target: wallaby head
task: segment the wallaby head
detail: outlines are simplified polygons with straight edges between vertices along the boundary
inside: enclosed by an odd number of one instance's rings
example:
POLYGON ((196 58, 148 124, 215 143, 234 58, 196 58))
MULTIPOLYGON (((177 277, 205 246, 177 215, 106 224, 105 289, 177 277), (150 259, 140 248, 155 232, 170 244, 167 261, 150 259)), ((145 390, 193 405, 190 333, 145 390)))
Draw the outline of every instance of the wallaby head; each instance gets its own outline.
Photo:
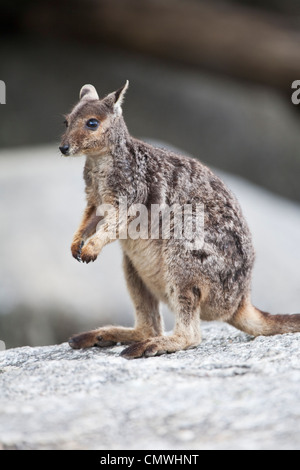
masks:
POLYGON ((80 89, 79 101, 65 119, 66 130, 62 138, 60 150, 65 156, 73 156, 81 154, 92 155, 100 155, 107 154, 114 143, 114 135, 120 133, 121 129, 126 129, 122 114, 122 103, 129 84, 127 80, 125 85, 117 91, 111 93, 102 99, 99 99, 98 93, 93 85, 85 85, 80 89))

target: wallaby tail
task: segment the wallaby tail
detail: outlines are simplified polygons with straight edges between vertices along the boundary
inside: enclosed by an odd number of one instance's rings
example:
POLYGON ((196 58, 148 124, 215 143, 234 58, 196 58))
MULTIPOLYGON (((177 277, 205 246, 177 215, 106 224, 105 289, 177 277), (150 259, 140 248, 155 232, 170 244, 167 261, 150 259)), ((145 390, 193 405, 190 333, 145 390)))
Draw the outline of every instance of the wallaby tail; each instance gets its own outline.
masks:
POLYGON ((232 318, 227 322, 231 325, 253 336, 268 336, 280 334, 300 332, 300 314, 294 314, 274 315, 261 311, 255 307, 250 302, 241 305, 232 318))

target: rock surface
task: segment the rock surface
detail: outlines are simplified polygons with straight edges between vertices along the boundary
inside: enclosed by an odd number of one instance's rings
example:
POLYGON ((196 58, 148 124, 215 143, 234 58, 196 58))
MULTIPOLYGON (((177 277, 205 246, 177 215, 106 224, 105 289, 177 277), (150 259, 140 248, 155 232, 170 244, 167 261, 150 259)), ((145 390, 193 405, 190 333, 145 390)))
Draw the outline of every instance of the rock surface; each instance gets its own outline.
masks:
POLYGON ((203 324, 203 342, 197 349, 153 358, 128 361, 118 356, 124 346, 117 346, 109 349, 71 350, 67 344, 34 348, 26 347, 11 349, 0 353, 0 448, 11 449, 204 449, 300 449, 300 334, 254 339, 225 324, 203 324))

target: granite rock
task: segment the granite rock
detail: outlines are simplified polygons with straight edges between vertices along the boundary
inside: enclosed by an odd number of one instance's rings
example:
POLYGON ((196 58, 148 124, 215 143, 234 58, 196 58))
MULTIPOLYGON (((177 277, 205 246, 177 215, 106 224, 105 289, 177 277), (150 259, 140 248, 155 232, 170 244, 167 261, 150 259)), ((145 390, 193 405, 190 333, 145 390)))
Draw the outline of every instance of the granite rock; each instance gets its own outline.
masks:
POLYGON ((95 449, 99 450, 116 449, 199 449, 299 449, 300 419, 299 409, 300 393, 300 334, 252 338, 225 324, 203 324, 203 343, 195 349, 158 357, 128 361, 119 356, 124 346, 103 349, 73 350, 65 343, 53 346, 16 348, 0 352, 0 446, 4 449, 95 449))

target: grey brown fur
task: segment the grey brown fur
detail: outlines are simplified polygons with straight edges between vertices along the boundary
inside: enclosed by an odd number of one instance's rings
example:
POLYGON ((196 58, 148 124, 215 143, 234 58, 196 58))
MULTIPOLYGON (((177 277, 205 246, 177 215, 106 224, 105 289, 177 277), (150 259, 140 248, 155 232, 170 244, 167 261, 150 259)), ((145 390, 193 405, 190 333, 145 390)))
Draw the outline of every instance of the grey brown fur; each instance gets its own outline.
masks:
MULTIPOLYGON (((121 354, 127 358, 156 355, 197 346, 201 342, 200 319, 225 321, 254 336, 300 331, 300 315, 269 315, 253 307, 250 298, 251 276, 254 260, 254 251, 249 230, 237 201, 221 180, 199 161, 152 146, 130 136, 123 118, 121 105, 128 86, 128 81, 124 87, 100 100, 94 87, 88 84, 82 88, 79 102, 67 117, 67 129, 60 148, 65 155, 86 154, 84 177, 86 185, 87 205, 82 221, 74 237, 71 248, 73 256, 80 261, 88 263, 95 260, 103 247, 112 241, 106 233, 105 223, 97 227, 100 217, 95 213, 100 204, 106 203, 118 208, 119 196, 127 196, 128 205, 140 202, 150 208, 151 204, 181 204, 202 203, 204 207, 204 244, 202 249, 188 250, 182 240, 171 239, 147 240, 120 240, 124 256, 124 271, 129 292, 134 303, 136 314, 135 328, 126 328, 109 326, 74 336, 68 341, 73 348, 102 347, 121 342, 130 344, 121 354), (165 302, 176 315, 175 327, 172 336, 164 336, 159 310, 159 302, 165 302), (99 127, 92 130, 86 127, 88 119, 98 119, 99 127)), ((114 223, 112 216, 108 211, 105 221, 114 223)))

